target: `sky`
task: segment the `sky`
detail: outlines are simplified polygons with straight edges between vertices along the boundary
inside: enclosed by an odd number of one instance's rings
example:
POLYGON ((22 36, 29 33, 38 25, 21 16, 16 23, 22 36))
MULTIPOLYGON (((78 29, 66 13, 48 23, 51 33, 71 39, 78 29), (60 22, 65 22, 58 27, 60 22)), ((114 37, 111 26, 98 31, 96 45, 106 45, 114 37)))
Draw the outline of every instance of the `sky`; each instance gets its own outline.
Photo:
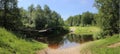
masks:
POLYGON ((39 4, 41 7, 44 7, 44 5, 48 5, 50 9, 55 11, 60 14, 63 19, 65 20, 70 16, 79 15, 77 14, 82 14, 84 12, 88 11, 93 13, 97 13, 99 11, 92 5, 94 4, 94 0, 17 0, 19 1, 18 4, 19 7, 24 7, 22 8, 27 9, 29 5, 30 6, 32 4, 36 5, 35 6, 39 4))

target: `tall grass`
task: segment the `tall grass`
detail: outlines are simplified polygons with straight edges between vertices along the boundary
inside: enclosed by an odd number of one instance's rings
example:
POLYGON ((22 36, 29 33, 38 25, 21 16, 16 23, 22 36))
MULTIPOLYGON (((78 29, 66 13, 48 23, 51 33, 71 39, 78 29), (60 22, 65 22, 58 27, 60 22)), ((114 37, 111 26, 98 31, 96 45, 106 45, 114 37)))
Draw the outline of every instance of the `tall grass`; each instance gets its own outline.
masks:
POLYGON ((47 45, 36 41, 34 40, 30 41, 23 39, 19 38, 14 34, 9 31, 5 30, 7 29, 1 28, 0 29, 0 54, 33 54, 38 50, 45 48, 47 45))

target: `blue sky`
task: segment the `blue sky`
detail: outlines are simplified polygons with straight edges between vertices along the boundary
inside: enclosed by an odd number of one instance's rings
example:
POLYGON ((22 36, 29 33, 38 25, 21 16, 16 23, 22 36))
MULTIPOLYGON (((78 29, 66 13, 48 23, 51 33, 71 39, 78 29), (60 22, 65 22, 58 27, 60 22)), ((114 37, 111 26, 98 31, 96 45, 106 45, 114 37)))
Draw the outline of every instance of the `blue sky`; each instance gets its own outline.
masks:
POLYGON ((18 4, 19 7, 23 7, 23 8, 27 9, 29 5, 30 6, 32 4, 34 4, 36 6, 38 4, 42 7, 46 4, 47 5, 51 8, 50 9, 55 11, 60 14, 63 19, 66 20, 69 16, 73 16, 78 14, 82 14, 84 12, 88 11, 93 13, 97 13, 97 9, 93 6, 94 2, 94 0, 17 0, 19 1, 18 4))

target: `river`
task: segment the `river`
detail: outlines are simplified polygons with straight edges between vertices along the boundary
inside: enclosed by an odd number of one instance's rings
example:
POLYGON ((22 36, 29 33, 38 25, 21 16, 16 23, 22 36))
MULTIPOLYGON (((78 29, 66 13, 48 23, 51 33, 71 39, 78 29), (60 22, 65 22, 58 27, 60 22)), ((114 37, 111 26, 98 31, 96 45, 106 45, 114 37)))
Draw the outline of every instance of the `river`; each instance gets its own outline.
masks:
MULTIPOLYGON (((47 45, 48 43, 48 47, 52 49, 62 49, 74 47, 89 41, 93 41, 93 39, 92 35, 81 35, 69 33, 67 34, 58 36, 44 37, 40 37, 39 41, 42 42, 46 43, 47 45)), ((48 36, 49 36, 49 35, 48 34, 48 36)))

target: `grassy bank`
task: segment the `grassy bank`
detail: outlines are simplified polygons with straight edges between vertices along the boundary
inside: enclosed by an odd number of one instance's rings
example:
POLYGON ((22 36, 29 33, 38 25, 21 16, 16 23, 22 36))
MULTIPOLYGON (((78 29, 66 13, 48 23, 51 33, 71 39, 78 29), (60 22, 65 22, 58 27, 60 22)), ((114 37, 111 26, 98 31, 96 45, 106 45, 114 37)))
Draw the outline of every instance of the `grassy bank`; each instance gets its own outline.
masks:
POLYGON ((120 38, 119 35, 114 35, 114 36, 106 38, 107 39, 102 39, 90 42, 85 44, 85 45, 81 51, 82 54, 91 54, 89 53, 94 54, 120 54, 120 46, 111 48, 107 46, 120 42, 120 38))
POLYGON ((15 54, 13 53, 18 54, 34 54, 35 52, 36 51, 44 48, 48 45, 35 41, 36 40, 30 40, 32 41, 28 40, 27 40, 16 37, 16 35, 11 32, 6 30, 7 29, 1 28, 0 29, 0 54, 15 54))
MULTIPOLYGON (((107 47, 113 44, 115 44, 119 42, 120 42, 120 35, 116 34, 117 35, 109 36, 108 36, 104 39, 97 40, 86 43, 82 45, 81 46, 81 54, 120 54, 120 46, 114 47, 110 48, 112 47, 107 47)), ((69 27, 73 29, 74 29, 74 33, 76 34, 85 35, 93 35, 93 39, 95 37, 98 37, 97 33, 98 34, 99 34, 101 30, 100 28, 94 26, 90 26, 88 27, 69 27)))
POLYGON ((75 31, 76 34, 82 34, 80 35, 84 34, 82 35, 87 34, 89 35, 90 34, 95 34, 101 31, 101 29, 97 27, 93 26, 90 26, 86 27, 74 27, 76 28, 75 31))
POLYGON ((103 29, 98 28, 100 27, 93 26, 89 26, 85 27, 78 26, 76 27, 75 25, 74 27, 70 27, 71 31, 73 28, 74 32, 72 33, 82 35, 92 35, 93 39, 97 39, 102 37, 99 35, 102 30, 103 29))

